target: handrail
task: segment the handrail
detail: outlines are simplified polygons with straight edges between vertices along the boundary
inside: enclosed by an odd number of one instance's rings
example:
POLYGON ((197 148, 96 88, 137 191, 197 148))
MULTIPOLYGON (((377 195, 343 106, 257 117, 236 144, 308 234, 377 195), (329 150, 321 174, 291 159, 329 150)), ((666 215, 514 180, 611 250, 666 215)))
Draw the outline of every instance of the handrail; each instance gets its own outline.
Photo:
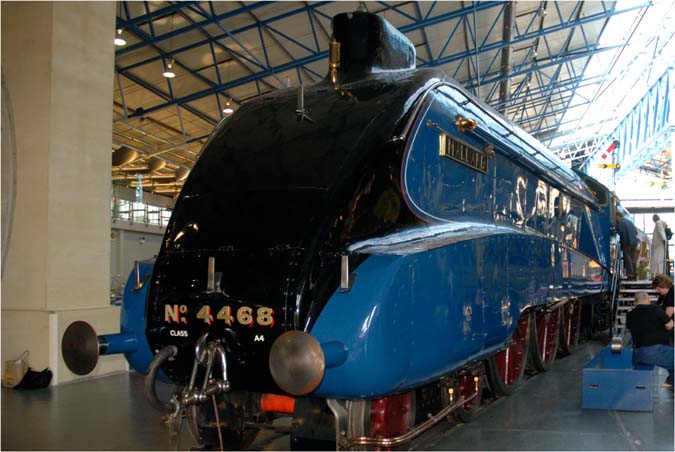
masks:
POLYGON ((619 293, 620 275, 620 265, 622 257, 622 250, 618 245, 617 248, 616 257, 612 265, 612 278, 610 286, 610 307, 609 311, 610 329, 611 336, 613 337, 615 332, 615 321, 617 304, 616 301, 619 293))

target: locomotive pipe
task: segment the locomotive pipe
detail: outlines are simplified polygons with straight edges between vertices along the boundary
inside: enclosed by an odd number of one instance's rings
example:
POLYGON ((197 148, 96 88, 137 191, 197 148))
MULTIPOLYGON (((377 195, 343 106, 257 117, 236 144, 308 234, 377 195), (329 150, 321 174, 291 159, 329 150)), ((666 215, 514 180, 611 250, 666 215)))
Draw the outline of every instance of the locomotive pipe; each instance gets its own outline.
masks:
POLYGON ((109 355, 121 353, 135 352, 138 348, 138 342, 136 334, 122 333, 116 334, 102 335, 98 335, 99 355, 109 355))
POLYGON ((169 408, 169 404, 161 401, 157 396, 155 386, 155 382, 157 378, 157 374, 162 364, 167 360, 177 355, 178 351, 177 347, 173 345, 169 345, 160 350, 153 358, 148 367, 148 372, 144 382, 144 392, 146 397, 151 405, 159 410, 166 410, 169 408))
POLYGON ((389 448, 398 446, 413 439, 426 431, 439 422, 447 417, 450 413, 478 396, 476 392, 474 394, 466 398, 461 398, 454 403, 449 404, 435 415, 430 417, 423 423, 414 427, 403 435, 389 438, 369 437, 357 437, 350 440, 346 440, 341 444, 341 448, 346 449, 356 446, 368 446, 385 447, 389 448))

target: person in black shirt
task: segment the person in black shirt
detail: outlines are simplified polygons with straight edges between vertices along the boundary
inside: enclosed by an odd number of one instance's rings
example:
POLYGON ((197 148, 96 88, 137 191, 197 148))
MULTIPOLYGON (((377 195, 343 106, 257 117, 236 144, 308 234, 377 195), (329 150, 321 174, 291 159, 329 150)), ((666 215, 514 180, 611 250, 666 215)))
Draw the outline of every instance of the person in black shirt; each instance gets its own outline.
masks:
MULTIPOLYGON (((668 317, 669 316, 672 320, 675 309, 673 306, 673 282, 671 278, 663 274, 657 274, 652 281, 652 286, 657 293, 658 297, 656 304, 662 308, 668 317)), ((674 338, 672 334, 669 335, 669 345, 673 345, 674 338)))
POLYGON ((673 382, 674 352, 673 347, 668 345, 669 333, 673 328, 674 323, 660 307, 652 304, 646 292, 640 291, 635 294, 635 306, 627 315, 626 327, 630 330, 633 340, 633 360, 637 363, 650 364, 665 368, 669 374, 665 384, 672 388, 673 382))
POLYGON ((666 275, 661 274, 657 274, 652 281, 652 286, 659 295, 657 303, 666 313, 672 319, 675 311, 673 300, 674 298, 673 291, 673 282, 671 278, 666 275))

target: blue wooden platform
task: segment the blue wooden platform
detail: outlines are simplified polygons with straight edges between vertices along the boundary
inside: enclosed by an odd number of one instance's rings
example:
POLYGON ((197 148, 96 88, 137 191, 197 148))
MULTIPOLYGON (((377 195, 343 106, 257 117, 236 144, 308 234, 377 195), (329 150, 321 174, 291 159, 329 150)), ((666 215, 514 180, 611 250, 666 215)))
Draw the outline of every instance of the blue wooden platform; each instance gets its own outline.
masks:
POLYGON ((583 369, 582 388, 582 408, 587 409, 596 409, 634 411, 653 411, 652 389, 654 366, 638 364, 633 367, 632 358, 632 349, 624 348, 618 353, 612 353, 609 344, 599 352, 583 369))

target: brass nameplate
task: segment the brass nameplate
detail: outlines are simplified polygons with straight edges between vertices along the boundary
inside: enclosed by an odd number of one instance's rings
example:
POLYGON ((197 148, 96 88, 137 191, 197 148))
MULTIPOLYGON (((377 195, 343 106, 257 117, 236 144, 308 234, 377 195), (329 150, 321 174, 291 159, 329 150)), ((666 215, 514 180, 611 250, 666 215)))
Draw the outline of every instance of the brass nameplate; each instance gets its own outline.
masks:
POLYGON ((439 155, 453 160, 480 172, 487 173, 488 166, 488 162, 494 153, 484 152, 477 149, 462 141, 453 138, 442 132, 439 135, 439 155))

